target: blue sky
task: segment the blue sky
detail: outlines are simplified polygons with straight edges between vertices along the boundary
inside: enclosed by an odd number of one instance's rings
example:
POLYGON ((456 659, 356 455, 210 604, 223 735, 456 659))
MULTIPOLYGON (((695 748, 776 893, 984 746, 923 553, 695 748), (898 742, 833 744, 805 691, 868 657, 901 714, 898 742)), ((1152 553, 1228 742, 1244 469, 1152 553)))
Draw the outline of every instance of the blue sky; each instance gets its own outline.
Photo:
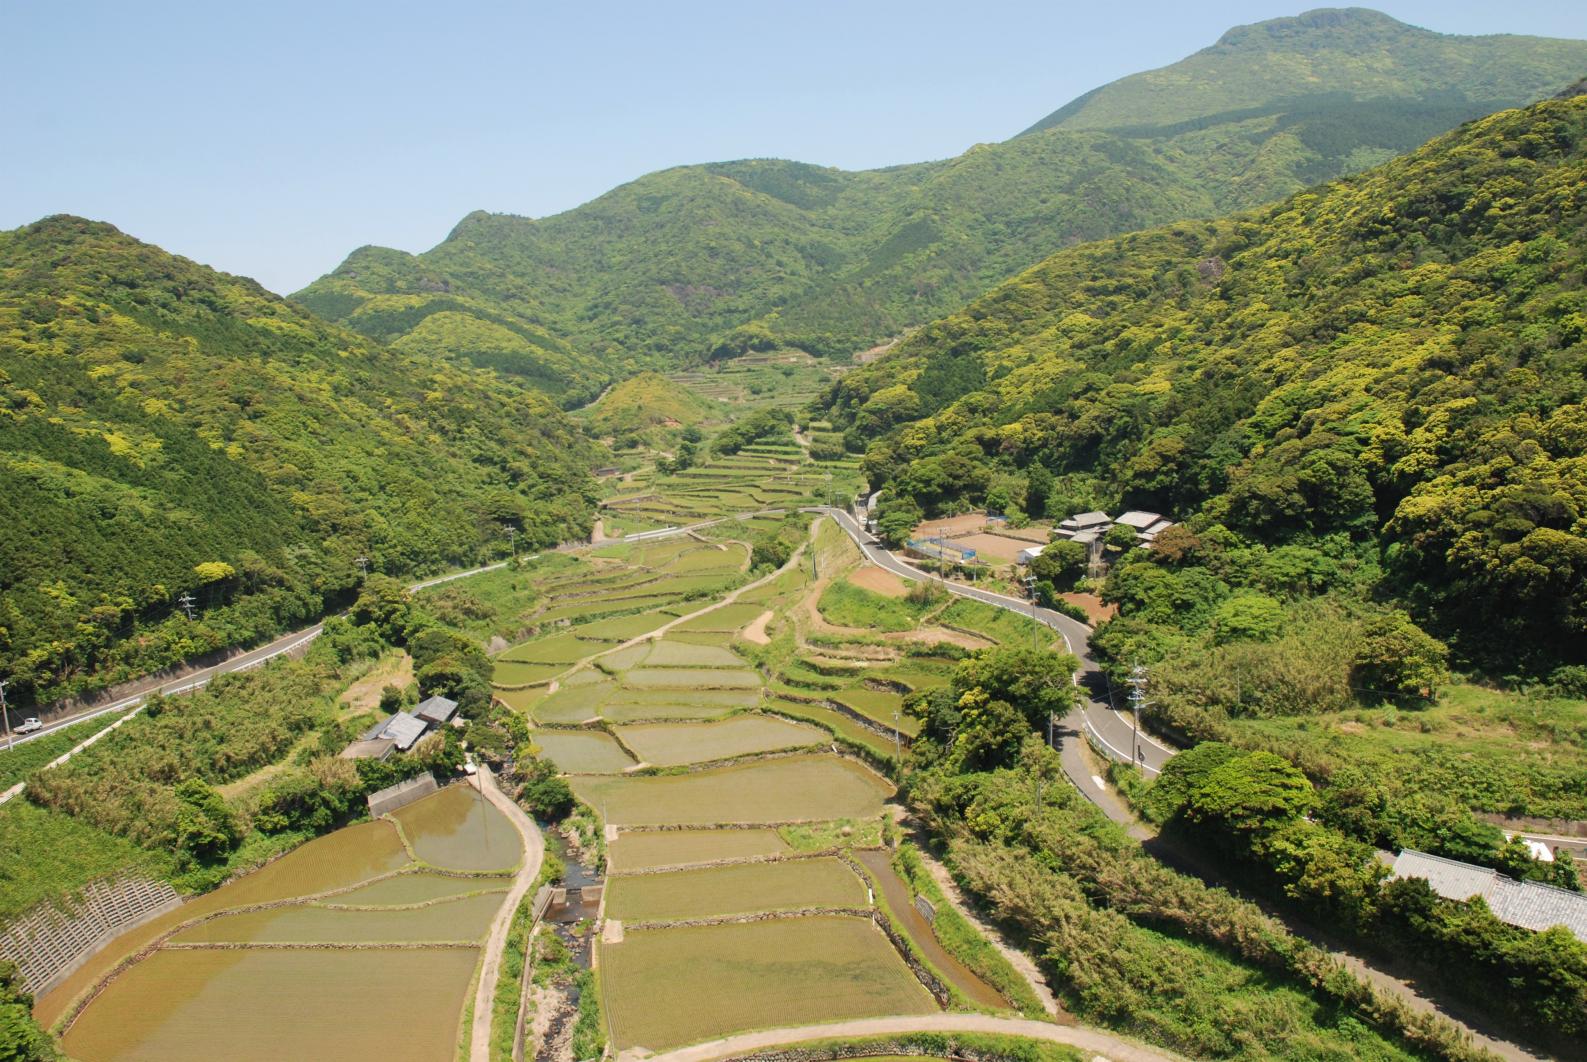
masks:
MULTIPOLYGON (((7 45, 0 81, 0 229, 63 211, 105 220, 140 238, 288 293, 329 269, 358 244, 378 243, 416 251, 431 247, 473 208, 540 216, 568 209, 644 172, 680 163, 769 155, 857 169, 950 156, 975 143, 1007 138, 1083 91, 1123 75, 1168 63, 1212 42, 1229 26, 1300 12, 1305 2, 1060 2, 1035 0, 798 2, 513 3, 321 0, 311 3, 0 0, 0 37, 7 45)), ((1587 37, 1587 10, 1580 0, 1387 0, 1374 6, 1408 22, 1445 32, 1587 37)))

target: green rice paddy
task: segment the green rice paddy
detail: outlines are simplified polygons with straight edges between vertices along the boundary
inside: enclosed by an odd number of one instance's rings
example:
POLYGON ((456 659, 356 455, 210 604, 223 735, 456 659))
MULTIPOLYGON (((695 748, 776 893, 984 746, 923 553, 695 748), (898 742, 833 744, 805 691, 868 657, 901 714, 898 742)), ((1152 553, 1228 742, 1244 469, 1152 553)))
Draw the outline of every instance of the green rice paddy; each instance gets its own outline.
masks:
POLYGON ((786 843, 775 829, 730 829, 714 830, 624 831, 608 847, 610 863, 614 874, 655 867, 673 866, 717 860, 792 853, 794 849, 786 843))
POLYGON ((641 930, 626 934, 622 944, 602 945, 599 974, 613 1035, 619 1049, 640 1046, 654 1051, 700 1041, 743 1029, 780 1027, 874 1016, 934 1013, 937 1006, 881 933, 869 920, 855 917, 814 917, 719 926, 641 930))
POLYGON ((643 762, 657 766, 676 766, 759 753, 824 744, 829 740, 826 732, 773 717, 744 713, 718 722, 702 724, 661 723, 619 727, 618 736, 643 762))
POLYGON ((667 639, 663 639, 650 643, 648 652, 643 659, 643 665, 648 668, 744 668, 745 661, 730 650, 722 647, 689 643, 667 639))
POLYGON ((321 902, 325 905, 397 905, 418 903, 475 892, 483 888, 496 887, 499 883, 483 879, 417 872, 396 875, 326 899, 321 902))
POLYGON ((642 667, 626 672, 622 679, 627 686, 647 689, 660 688, 705 689, 760 688, 761 678, 757 672, 724 668, 658 668, 642 667))
POLYGON ((815 858, 684 870, 614 877, 607 886, 606 915, 626 922, 680 920, 815 907, 868 907, 868 888, 847 865, 835 858, 815 858))
POLYGON ((619 773, 635 765, 635 761, 610 734, 600 730, 555 730, 541 729, 533 732, 532 739, 546 757, 556 764, 561 771, 568 773, 619 773))
POLYGON ((757 823, 873 817, 894 790, 888 782, 857 763, 834 755, 822 754, 788 757, 678 775, 614 778, 582 776, 572 780, 576 795, 605 815, 606 821, 620 825, 672 824, 757 823))

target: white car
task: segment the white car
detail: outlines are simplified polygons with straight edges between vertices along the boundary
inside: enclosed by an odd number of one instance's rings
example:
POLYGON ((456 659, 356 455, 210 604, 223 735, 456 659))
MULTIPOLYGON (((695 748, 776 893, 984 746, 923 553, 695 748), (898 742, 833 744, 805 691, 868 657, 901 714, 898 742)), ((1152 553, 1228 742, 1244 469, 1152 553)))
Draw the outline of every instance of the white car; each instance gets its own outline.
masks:
POLYGON ((42 729, 44 724, 36 717, 29 717, 22 722, 16 729, 16 733, 21 734, 31 733, 42 729))

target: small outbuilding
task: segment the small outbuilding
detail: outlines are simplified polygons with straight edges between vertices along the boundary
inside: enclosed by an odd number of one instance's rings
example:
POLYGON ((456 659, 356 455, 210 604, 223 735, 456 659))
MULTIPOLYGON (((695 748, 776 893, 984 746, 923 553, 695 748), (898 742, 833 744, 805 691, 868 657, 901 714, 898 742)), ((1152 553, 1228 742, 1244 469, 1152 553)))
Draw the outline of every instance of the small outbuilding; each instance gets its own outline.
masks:
POLYGON ((440 726, 449 721, 458 709, 458 703, 448 698, 437 695, 430 697, 418 704, 413 711, 413 715, 429 724, 440 726))

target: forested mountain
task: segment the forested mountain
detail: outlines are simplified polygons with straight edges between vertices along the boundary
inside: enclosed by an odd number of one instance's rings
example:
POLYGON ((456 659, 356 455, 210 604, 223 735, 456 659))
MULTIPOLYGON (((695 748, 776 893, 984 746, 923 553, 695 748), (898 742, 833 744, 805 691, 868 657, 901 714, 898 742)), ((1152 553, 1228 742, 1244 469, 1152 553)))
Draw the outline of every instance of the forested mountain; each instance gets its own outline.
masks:
MULTIPOLYGON (((1399 599, 1474 658, 1508 669, 1587 661, 1587 403, 1587 98, 1576 96, 1484 118, 1384 166, 1225 221, 1183 223, 1064 251, 903 342, 895 351, 832 385, 827 414, 868 449, 867 467, 908 517, 986 501, 1061 515, 1074 508, 1142 507, 1189 519, 1199 535, 1165 564, 1289 543, 1309 547, 1285 560, 1300 567, 1279 585, 1317 586, 1352 577, 1364 595, 1399 599)), ((1186 580, 1161 570, 1152 585, 1179 587, 1182 599, 1154 601, 1166 622, 1205 626, 1230 574, 1227 568, 1186 580)))
POLYGON ((950 160, 855 173, 774 159, 680 167, 645 176, 569 212, 540 220, 479 212, 467 216, 441 245, 420 255, 367 246, 296 296, 303 305, 383 342, 520 373, 567 404, 596 393, 604 376, 782 344, 841 354, 940 315, 1063 247, 1185 218, 1214 217, 1291 194, 1313 183, 1377 164, 1469 119, 1551 95, 1587 70, 1587 42, 1517 37, 1458 37, 1416 29, 1369 10, 1320 11, 1231 30, 1216 45, 1163 70, 1135 76, 1091 92, 1009 142, 979 145, 950 160))
POLYGON ((221 274, 128 237, 108 225, 61 216, 0 235, 0 505, 14 517, 0 540, 0 672, 10 676, 12 703, 158 668, 199 652, 245 641, 314 616, 358 583, 360 555, 376 570, 403 573, 472 560, 512 522, 532 544, 550 544, 589 528, 593 448, 543 395, 421 353, 390 350, 324 322, 242 278, 221 274), (196 619, 190 623, 174 606, 183 593, 193 595, 196 619))

